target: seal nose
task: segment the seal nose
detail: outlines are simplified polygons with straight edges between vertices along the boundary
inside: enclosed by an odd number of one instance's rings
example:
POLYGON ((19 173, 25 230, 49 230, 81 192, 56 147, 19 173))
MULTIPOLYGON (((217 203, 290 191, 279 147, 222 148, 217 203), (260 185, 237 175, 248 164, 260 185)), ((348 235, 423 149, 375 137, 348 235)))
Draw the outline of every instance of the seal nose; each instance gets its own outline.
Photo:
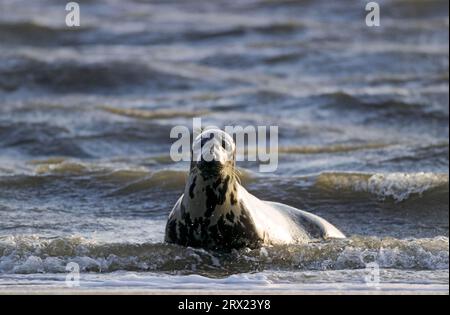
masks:
POLYGON ((223 168, 223 164, 220 158, 220 154, 217 149, 213 146, 212 147, 207 149, 208 150, 204 150, 200 160, 198 163, 198 166, 202 173, 206 176, 217 176, 219 175, 222 168, 223 168))
POLYGON ((206 147, 201 151, 203 151, 202 158, 201 160, 205 162, 216 162, 222 164, 225 162, 224 159, 224 154, 222 151, 221 147, 216 144, 212 144, 212 145, 206 147))
POLYGON ((234 157, 234 153, 233 140, 228 136, 218 131, 212 131, 209 133, 205 132, 197 137, 193 144, 192 157, 192 161, 196 163, 200 167, 219 167, 221 168, 227 165, 229 161, 232 161, 234 157))

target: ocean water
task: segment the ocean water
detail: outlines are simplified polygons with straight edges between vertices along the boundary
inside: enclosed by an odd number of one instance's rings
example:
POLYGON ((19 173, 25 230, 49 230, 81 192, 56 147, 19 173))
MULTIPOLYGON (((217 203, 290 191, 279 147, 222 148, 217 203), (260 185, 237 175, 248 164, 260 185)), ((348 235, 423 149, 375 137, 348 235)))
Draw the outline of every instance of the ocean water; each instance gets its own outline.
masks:
POLYGON ((449 293, 449 30, 448 1, 380 0, 381 26, 373 29, 365 26, 365 1, 221 0, 158 1, 80 0, 81 27, 68 29, 65 24, 65 2, 54 0, 0 0, 0 292, 68 292, 72 290, 119 292, 187 292, 206 293, 212 290, 226 292, 369 293, 449 293), (163 244, 166 217, 183 190, 188 168, 187 162, 175 163, 169 158, 171 128, 176 125, 192 126, 192 117, 201 117, 205 125, 279 125, 279 166, 275 173, 259 173, 257 162, 239 162, 244 186, 259 198, 281 202, 318 214, 333 223, 349 237, 343 240, 315 241, 305 245, 271 247, 222 253, 163 244), (66 265, 77 262, 81 271, 79 287, 66 287, 66 265), (367 280, 373 262, 379 267, 379 284, 367 280))

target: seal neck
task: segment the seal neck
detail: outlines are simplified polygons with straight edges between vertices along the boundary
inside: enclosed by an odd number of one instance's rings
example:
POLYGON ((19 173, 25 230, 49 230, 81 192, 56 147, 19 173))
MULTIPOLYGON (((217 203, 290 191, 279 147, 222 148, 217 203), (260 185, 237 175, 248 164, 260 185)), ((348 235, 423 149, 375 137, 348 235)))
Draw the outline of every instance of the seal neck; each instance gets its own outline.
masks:
POLYGON ((208 218, 218 217, 222 214, 229 212, 233 206, 237 204, 238 196, 238 182, 237 178, 233 172, 219 172, 213 176, 209 173, 205 175, 204 172, 201 172, 197 169, 192 169, 187 182, 183 199, 183 207, 191 216, 208 218))

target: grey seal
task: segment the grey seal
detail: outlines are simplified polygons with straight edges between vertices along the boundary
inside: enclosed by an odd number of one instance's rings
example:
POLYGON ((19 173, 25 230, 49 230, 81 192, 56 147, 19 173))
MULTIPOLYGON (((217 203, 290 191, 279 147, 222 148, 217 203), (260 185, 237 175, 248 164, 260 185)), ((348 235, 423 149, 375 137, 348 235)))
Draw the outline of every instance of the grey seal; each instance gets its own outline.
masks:
POLYGON ((189 174, 183 195, 179 198, 169 216, 165 233, 165 242, 187 246, 218 250, 244 248, 242 247, 255 248, 262 246, 282 244, 295 244, 304 243, 316 238, 345 238, 344 234, 331 224, 317 215, 279 203, 261 200, 251 194, 241 185, 236 169, 236 147, 232 137, 219 129, 211 129, 203 132, 194 140, 189 174), (209 159, 204 158, 209 155, 209 159))

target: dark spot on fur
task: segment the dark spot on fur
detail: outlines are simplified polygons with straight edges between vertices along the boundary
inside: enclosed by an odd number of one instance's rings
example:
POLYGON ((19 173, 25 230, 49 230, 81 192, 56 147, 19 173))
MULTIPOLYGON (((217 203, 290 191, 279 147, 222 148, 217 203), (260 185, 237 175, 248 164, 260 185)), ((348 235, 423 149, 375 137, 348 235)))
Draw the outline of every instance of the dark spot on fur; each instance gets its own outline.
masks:
POLYGON ((205 217, 211 217, 217 205, 223 205, 226 199, 226 192, 227 194, 230 178, 231 180, 230 176, 227 176, 222 184, 222 187, 221 187, 214 189, 214 187, 216 183, 212 187, 208 186, 206 188, 206 206, 205 217))
POLYGON ((195 197, 194 192, 194 191, 196 184, 197 177, 196 175, 193 179, 192 184, 190 186, 189 191, 189 195, 192 200, 195 197))
POLYGON ((320 228, 320 227, 314 224, 313 224, 308 220, 302 217, 301 216, 298 220, 300 226, 301 225, 309 235, 310 237, 317 238, 324 237, 323 232, 320 228))
POLYGON ((212 214, 217 204, 218 200, 215 190, 208 186, 207 186, 205 191, 206 193, 206 206, 205 217, 209 218, 212 214))
POLYGON ((239 204, 240 210, 242 214, 244 212, 246 208, 242 201, 240 201, 239 204))
POLYGON ((223 200, 221 204, 223 204, 223 202, 224 202, 226 198, 226 194, 228 190, 230 179, 231 179, 229 175, 226 177, 221 190, 220 191, 220 195, 222 196, 223 200))
POLYGON ((230 195, 230 201, 231 205, 235 205, 237 204, 237 200, 235 194, 235 193, 233 190, 230 195))
POLYGON ((213 189, 217 189, 221 183, 222 183, 221 178, 218 178, 213 185, 213 189))
POLYGON ((183 215, 186 211, 185 206, 183 202, 181 202, 180 206, 181 214, 183 215))
POLYGON ((231 223, 234 223, 234 220, 235 216, 233 211, 231 211, 227 213, 226 216, 227 220, 231 223))

